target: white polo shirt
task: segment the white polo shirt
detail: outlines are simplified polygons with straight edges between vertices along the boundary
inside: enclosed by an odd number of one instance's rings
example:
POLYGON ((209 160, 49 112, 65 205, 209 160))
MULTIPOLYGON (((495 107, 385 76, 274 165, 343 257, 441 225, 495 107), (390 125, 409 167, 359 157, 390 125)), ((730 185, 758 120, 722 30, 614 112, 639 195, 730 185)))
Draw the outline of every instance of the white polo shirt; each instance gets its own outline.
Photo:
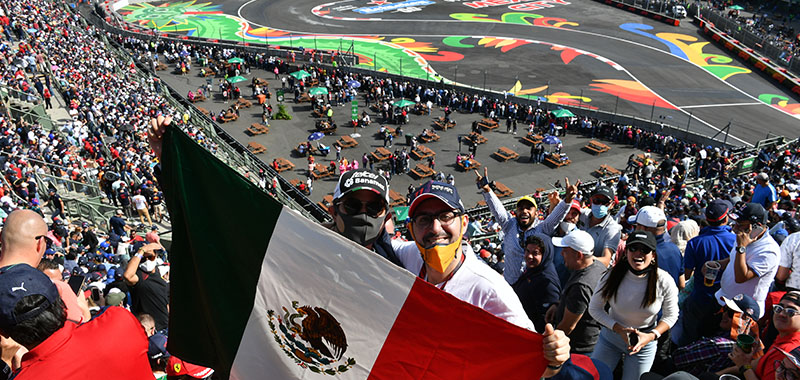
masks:
POLYGON ((739 294, 746 294, 752 296, 759 305, 760 309, 759 318, 763 316, 765 311, 765 301, 767 294, 777 272, 780 255, 780 247, 777 243, 767 232, 760 239, 750 244, 746 249, 746 265, 758 276, 742 283, 736 283, 733 263, 737 254, 735 247, 730 253, 730 261, 723 273, 721 280, 721 289, 716 292, 715 296, 720 305, 724 304, 719 297, 724 296, 730 299, 739 294))

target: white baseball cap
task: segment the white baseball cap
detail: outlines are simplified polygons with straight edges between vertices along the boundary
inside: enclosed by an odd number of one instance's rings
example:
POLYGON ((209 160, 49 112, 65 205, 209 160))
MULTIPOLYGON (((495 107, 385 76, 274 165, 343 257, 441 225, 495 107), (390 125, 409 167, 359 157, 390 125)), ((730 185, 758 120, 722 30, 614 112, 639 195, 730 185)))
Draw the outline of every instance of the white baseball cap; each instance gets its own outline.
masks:
POLYGON ((638 224, 647 227, 659 227, 666 226, 666 216, 663 210, 655 206, 645 206, 640 209, 636 215, 629 217, 628 222, 631 224, 638 224))
POLYGON ((576 229, 571 232, 562 238, 557 237, 553 237, 552 240, 553 245, 559 247, 569 247, 581 253, 586 256, 593 255, 594 247, 594 241, 591 235, 585 231, 576 229))

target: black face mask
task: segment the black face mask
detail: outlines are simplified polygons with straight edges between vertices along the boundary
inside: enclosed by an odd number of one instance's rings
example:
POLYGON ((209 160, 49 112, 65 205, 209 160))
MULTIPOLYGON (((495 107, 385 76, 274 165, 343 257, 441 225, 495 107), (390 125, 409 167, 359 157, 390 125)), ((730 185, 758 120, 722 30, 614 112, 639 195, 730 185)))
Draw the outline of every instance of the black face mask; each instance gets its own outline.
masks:
POLYGON ((339 231, 341 235, 348 239, 366 247, 375 242, 379 235, 384 225, 384 218, 374 218, 367 215, 365 213, 353 215, 348 215, 339 213, 344 225, 343 231, 339 231))
POLYGON ((654 265, 652 264, 647 267, 641 270, 635 270, 629 266, 629 271, 635 275, 639 276, 649 272, 653 269, 654 265))

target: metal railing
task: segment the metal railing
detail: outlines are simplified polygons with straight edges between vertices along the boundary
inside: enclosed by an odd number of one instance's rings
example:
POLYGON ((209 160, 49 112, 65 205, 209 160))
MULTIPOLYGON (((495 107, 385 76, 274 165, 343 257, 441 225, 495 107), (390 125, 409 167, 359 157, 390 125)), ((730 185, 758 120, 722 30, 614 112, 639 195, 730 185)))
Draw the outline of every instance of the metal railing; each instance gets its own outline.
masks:
POLYGON ((800 58, 791 56, 793 55, 783 48, 773 45, 772 40, 769 36, 760 36, 750 30, 745 26, 709 7, 703 7, 700 11, 701 15, 710 22, 714 24, 716 28, 725 32, 733 38, 739 41, 775 62, 787 68, 795 74, 800 75, 800 58))

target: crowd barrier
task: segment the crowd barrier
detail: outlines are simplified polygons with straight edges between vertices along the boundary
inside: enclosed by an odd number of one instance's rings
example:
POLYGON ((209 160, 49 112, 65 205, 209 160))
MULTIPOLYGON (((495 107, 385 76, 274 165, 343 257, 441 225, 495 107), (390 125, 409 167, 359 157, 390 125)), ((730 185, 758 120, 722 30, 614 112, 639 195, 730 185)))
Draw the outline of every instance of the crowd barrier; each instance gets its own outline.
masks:
POLYGON ((800 98, 800 79, 785 68, 772 61, 771 59, 763 56, 740 41, 732 37, 726 32, 719 29, 711 22, 702 17, 696 17, 695 21, 703 31, 707 35, 714 41, 750 65, 774 80, 781 85, 795 94, 796 97, 800 98))

